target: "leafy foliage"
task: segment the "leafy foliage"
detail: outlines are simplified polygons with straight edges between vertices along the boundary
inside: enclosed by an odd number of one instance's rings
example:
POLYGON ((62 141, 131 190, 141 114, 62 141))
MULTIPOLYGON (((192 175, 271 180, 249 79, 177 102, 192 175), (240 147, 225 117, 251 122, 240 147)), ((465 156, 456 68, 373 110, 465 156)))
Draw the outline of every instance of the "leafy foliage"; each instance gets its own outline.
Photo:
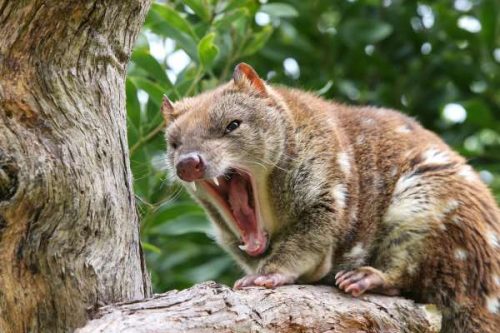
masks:
POLYGON ((316 91, 324 96, 353 104, 368 104, 395 108, 415 117, 428 128, 438 133, 459 152, 468 158, 500 199, 500 23, 500 5, 497 0, 414 1, 392 0, 308 1, 294 0, 268 1, 246 0, 185 0, 171 2, 157 1, 152 7, 132 56, 126 85, 130 155, 138 206, 141 216, 142 243, 145 248, 156 291, 186 287, 201 280, 214 279, 230 285, 240 272, 230 258, 217 247, 211 237, 211 229, 203 212, 166 174, 162 118, 159 109, 164 93, 174 100, 212 88, 230 77, 233 66, 240 61, 248 62, 271 83, 279 83, 316 91))

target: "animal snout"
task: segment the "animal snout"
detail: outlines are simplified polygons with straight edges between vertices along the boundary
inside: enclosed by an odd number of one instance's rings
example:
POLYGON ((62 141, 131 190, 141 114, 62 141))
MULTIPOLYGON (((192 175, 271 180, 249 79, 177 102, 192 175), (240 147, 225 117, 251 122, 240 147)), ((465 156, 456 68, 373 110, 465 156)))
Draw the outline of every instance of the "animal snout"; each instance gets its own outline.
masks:
POLYGON ((201 156, 195 153, 193 153, 186 155, 182 156, 176 166, 176 169, 178 177, 185 181, 191 181, 203 178, 205 170, 205 164, 201 156))

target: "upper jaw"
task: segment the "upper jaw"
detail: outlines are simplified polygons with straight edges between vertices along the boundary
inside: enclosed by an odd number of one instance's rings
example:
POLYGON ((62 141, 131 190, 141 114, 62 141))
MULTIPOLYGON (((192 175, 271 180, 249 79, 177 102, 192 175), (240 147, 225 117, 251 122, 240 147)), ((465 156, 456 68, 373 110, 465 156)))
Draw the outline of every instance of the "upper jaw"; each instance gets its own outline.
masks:
POLYGON ((212 185, 217 187, 220 186, 220 183, 217 177, 212 177, 214 178, 208 179, 204 178, 202 179, 190 181, 184 181, 184 184, 194 192, 198 191, 197 182, 202 182, 207 183, 211 182, 212 185))

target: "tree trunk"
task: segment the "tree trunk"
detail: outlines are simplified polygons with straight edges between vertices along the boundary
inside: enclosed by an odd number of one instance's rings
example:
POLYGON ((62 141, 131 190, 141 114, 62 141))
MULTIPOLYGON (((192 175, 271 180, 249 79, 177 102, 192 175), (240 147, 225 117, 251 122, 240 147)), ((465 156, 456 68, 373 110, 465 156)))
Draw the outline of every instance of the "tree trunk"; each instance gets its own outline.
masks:
POLYGON ((126 135, 124 81, 128 59, 134 42, 150 4, 150 0, 90 0, 86 1, 32 0, 0 0, 0 332, 66 332, 84 324, 98 305, 146 297, 150 294, 150 284, 139 243, 139 228, 131 182, 126 135))
POLYGON ((252 288, 234 291, 227 287, 213 282, 207 282, 183 291, 172 291, 142 302, 128 302, 104 307, 97 312, 96 319, 90 322, 76 333, 119 332, 164 333, 185 332, 199 333, 210 332, 314 332, 347 333, 363 332, 378 333, 435 333, 440 331, 441 318, 435 307, 418 305, 409 300, 393 297, 369 295, 356 299, 327 286, 288 286, 272 289, 252 288))

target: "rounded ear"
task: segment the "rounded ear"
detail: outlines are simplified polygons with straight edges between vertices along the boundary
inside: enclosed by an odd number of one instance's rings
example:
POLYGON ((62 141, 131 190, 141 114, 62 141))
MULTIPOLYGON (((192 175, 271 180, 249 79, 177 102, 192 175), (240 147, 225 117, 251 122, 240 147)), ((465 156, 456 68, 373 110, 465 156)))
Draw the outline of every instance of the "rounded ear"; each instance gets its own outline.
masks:
POLYGON ((165 122, 167 125, 173 120, 174 116, 174 111, 173 104, 169 98, 165 95, 164 96, 163 101, 161 107, 161 111, 164 118, 165 122))
POLYGON ((258 75, 254 69, 249 65, 245 63, 239 63, 235 68, 233 74, 233 79, 235 84, 241 89, 248 89, 254 91, 263 96, 267 96, 266 86, 264 82, 258 75))

